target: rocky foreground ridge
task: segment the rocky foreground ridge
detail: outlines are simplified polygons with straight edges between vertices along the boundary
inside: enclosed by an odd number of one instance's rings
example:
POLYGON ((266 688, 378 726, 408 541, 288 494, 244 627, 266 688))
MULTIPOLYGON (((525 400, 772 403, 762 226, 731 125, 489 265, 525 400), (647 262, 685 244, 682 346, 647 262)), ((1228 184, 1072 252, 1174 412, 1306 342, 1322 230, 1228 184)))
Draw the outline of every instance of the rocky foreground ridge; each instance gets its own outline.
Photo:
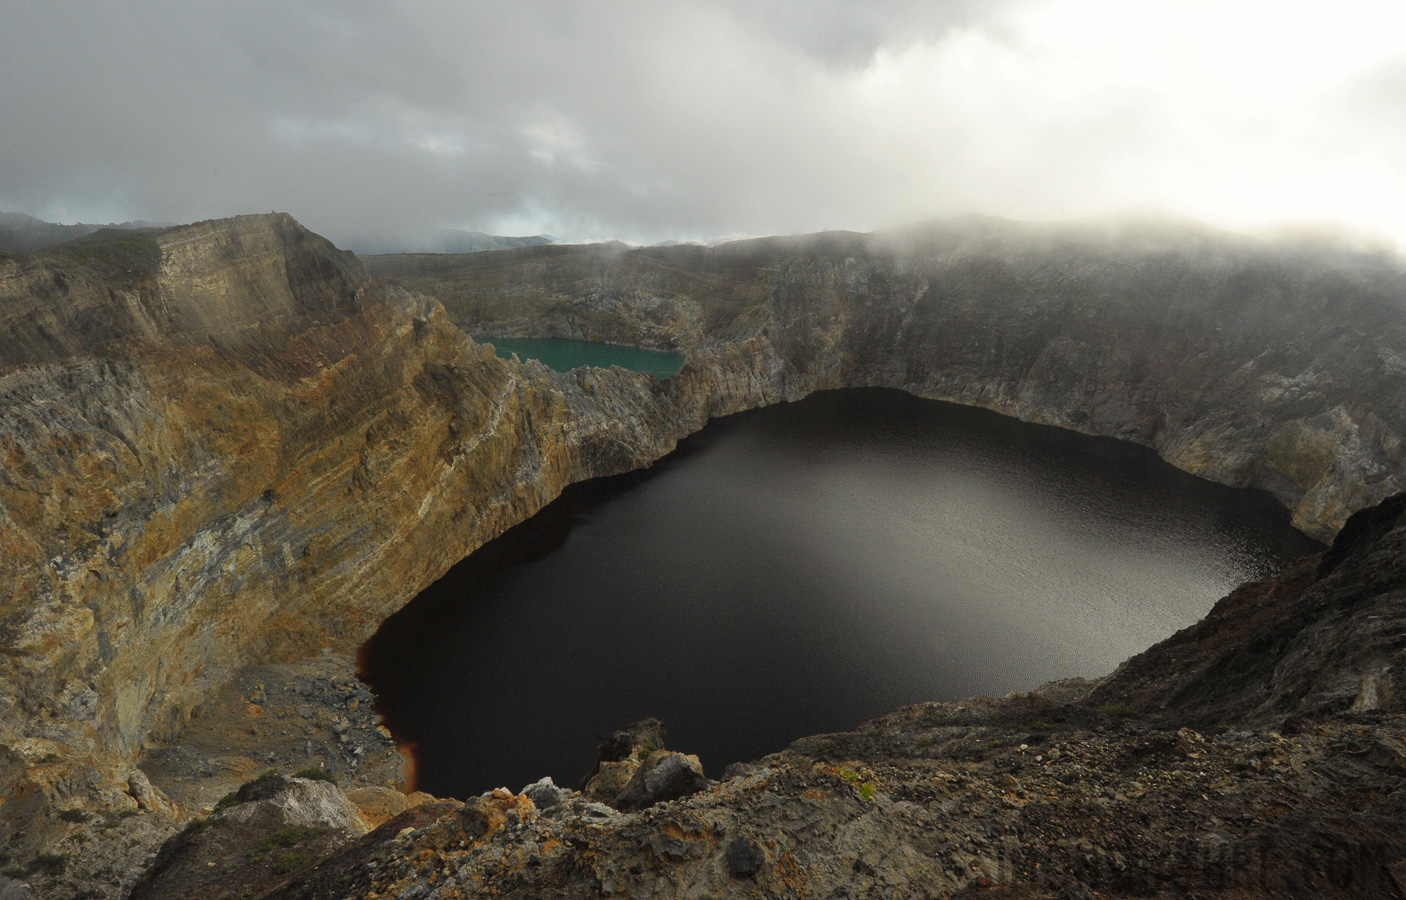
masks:
MULTIPOLYGON (((1385 258, 1270 247, 1196 230, 1061 231, 986 222, 956 223, 898 235, 779 239, 715 248, 531 248, 450 260, 385 258, 372 263, 393 285, 281 214, 141 232, 99 233, 48 251, 0 260, 0 583, 0 849, 0 896, 20 877, 42 895, 120 895, 152 861, 147 852, 265 764, 333 769, 350 790, 385 790, 388 745, 349 678, 352 655, 381 620, 476 546, 534 512, 569 482, 649 464, 710 417, 845 385, 891 386, 1149 444, 1179 466, 1218 480, 1273 489, 1309 533, 1329 537, 1352 512, 1401 489, 1406 273, 1385 258), (497 358, 463 333, 607 338, 688 353, 676 379, 590 369, 563 375, 497 358)), ((1378 658, 1360 708, 1392 709, 1391 655, 1378 658)), ((1176 658, 1150 672, 1126 709, 1154 709, 1161 675, 1192 672, 1176 658)), ((884 783, 838 775, 867 804, 884 795, 884 783)), ((363 824, 391 801, 364 793, 356 808, 363 824)), ((1213 666, 1184 691, 1213 695, 1220 676, 1213 666)), ((1259 659, 1278 660, 1278 637, 1258 645, 1259 659)), ((822 807, 838 794, 818 782, 812 787, 822 807)), ((1387 622, 1376 647, 1394 640, 1387 622)))

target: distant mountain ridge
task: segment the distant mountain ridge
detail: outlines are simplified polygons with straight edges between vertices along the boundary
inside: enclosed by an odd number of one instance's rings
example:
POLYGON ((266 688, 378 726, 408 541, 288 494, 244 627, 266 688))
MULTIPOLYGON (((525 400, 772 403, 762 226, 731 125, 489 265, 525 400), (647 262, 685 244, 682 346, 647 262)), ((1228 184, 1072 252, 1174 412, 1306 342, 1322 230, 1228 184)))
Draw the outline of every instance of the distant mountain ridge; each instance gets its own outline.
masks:
POLYGON ((456 229, 436 229, 416 236, 389 236, 365 237, 345 242, 345 247, 360 255, 373 255, 415 253, 460 254, 554 244, 559 243, 555 237, 545 234, 526 236, 506 236, 456 229))
MULTIPOLYGON (((514 248, 558 244, 558 239, 551 235, 506 236, 456 229, 434 229, 416 234, 366 236, 341 242, 343 247, 361 255, 426 253, 437 254, 462 254, 514 248)), ((119 223, 80 223, 68 225, 53 223, 26 214, 0 211, 0 252, 24 253, 37 251, 92 234, 104 228, 125 229, 172 227, 174 223, 164 222, 134 221, 119 223)))
POLYGON ((48 222, 25 214, 9 212, 0 212, 0 252, 33 252, 91 234, 104 228, 131 229, 154 227, 164 227, 169 224, 141 221, 101 224, 81 223, 66 225, 48 222))

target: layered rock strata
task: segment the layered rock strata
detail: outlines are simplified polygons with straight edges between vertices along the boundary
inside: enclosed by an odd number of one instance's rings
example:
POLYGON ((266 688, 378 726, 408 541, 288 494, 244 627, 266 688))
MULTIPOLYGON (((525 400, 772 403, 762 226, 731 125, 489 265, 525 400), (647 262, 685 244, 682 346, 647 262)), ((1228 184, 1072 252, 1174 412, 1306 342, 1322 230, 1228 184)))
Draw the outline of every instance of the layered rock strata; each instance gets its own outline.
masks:
POLYGON ((56 250, 0 262, 0 584, 0 844, 25 853, 62 831, 56 812, 77 805, 97 809, 135 807, 133 762, 143 746, 178 734, 190 713, 244 666, 294 660, 328 648, 348 659, 380 621, 477 545, 534 512, 570 481, 641 465, 669 451, 677 437, 730 406, 719 400, 681 411, 650 377, 588 371, 571 378, 501 360, 465 339, 434 301, 378 285, 355 260, 285 217, 272 214, 146 233, 101 234, 56 250))

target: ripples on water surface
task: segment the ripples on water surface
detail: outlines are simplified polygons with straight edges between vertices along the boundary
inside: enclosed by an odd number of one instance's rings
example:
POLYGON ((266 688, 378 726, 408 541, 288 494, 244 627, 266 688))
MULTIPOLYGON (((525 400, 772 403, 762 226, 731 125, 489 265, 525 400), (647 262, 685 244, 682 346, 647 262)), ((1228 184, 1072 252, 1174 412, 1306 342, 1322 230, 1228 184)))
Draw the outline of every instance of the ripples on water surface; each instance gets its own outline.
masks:
POLYGON ((398 737, 416 742, 421 787, 439 795, 467 796, 499 785, 516 788, 545 774, 573 787, 593 762, 595 745, 608 731, 649 714, 667 721, 670 747, 698 753, 714 778, 727 763, 776 751, 801 735, 846 729, 907 703, 1028 689, 1054 677, 1103 675, 1123 659, 1195 620, 1238 583, 1276 571, 1319 545, 1288 526, 1288 515, 1266 495, 1224 488, 1175 470, 1144 449, 886 390, 837 391, 717 421, 647 472, 573 486, 553 505, 470 557, 385 624, 364 654, 365 670, 398 737))

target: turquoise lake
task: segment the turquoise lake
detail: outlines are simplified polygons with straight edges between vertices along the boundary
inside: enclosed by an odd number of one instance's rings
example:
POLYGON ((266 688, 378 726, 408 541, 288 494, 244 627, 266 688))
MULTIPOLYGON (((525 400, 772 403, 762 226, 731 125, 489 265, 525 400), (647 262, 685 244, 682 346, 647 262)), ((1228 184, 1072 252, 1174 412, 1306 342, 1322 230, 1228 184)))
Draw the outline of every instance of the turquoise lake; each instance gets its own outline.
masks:
POLYGON ((685 360, 683 355, 610 344, 566 339, 523 339, 487 337, 478 340, 493 345, 498 357, 509 358, 515 355, 522 359, 536 359, 555 371, 563 373, 582 366, 605 368, 618 366, 631 371, 649 373, 662 380, 672 377, 678 372, 685 360))

